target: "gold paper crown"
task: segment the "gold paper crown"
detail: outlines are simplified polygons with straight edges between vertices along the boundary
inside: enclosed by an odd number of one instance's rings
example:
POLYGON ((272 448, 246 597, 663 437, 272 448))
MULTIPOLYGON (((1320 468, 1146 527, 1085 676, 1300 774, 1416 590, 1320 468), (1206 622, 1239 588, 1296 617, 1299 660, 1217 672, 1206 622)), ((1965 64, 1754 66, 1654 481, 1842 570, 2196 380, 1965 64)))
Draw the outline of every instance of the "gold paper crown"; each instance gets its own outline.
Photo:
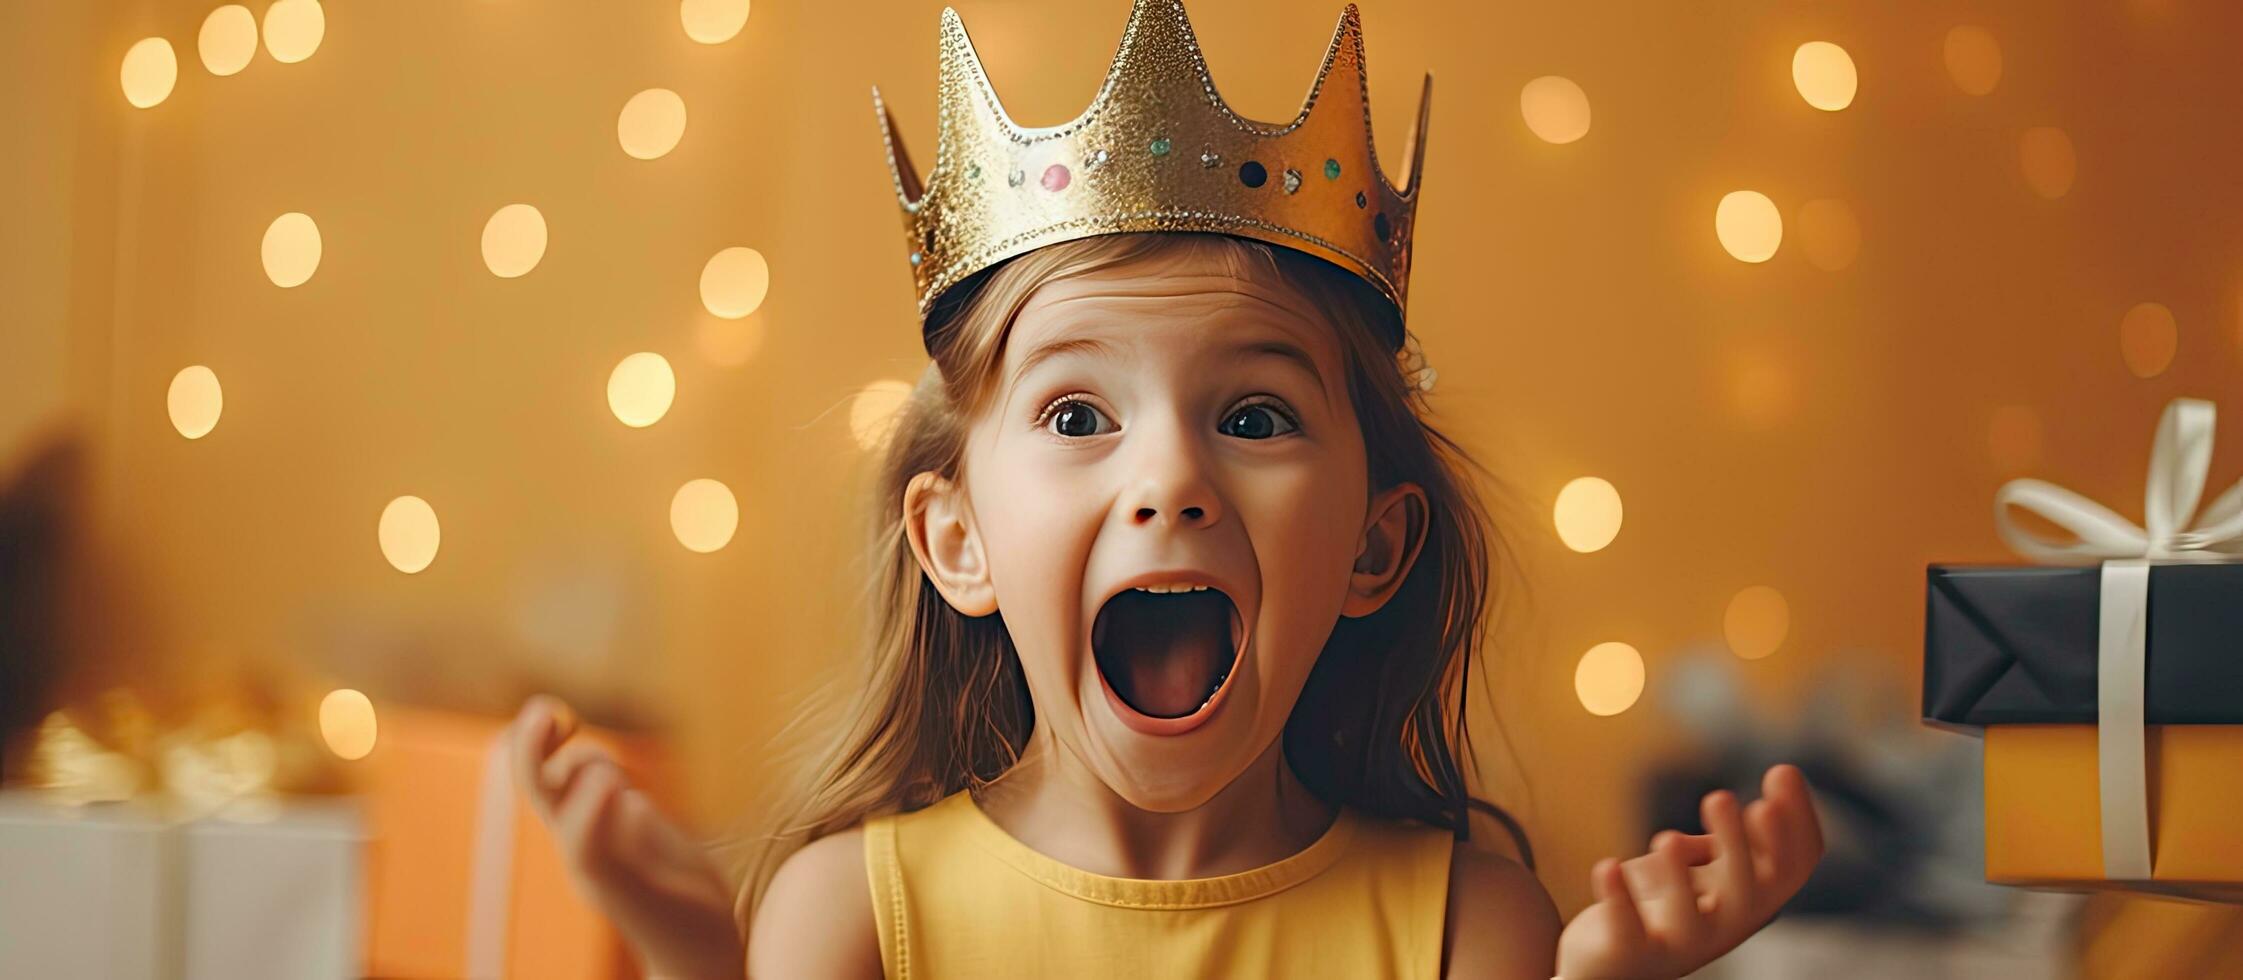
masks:
POLYGON ((1290 124, 1263 123, 1240 117, 1218 95, 1180 0, 1136 0, 1105 82, 1087 109, 1065 125, 1037 128, 1019 127, 1004 111, 956 11, 946 7, 941 17, 938 138, 934 165, 921 183, 876 85, 873 97, 904 222, 922 326, 944 290, 1011 257, 1060 242, 1105 234, 1147 231, 1204 231, 1251 238, 1323 258, 1364 279, 1392 304, 1399 325, 1404 304, 1432 81, 1427 73, 1409 146, 1407 178, 1399 188, 1386 178, 1373 147, 1359 13, 1347 4, 1306 100, 1290 124))

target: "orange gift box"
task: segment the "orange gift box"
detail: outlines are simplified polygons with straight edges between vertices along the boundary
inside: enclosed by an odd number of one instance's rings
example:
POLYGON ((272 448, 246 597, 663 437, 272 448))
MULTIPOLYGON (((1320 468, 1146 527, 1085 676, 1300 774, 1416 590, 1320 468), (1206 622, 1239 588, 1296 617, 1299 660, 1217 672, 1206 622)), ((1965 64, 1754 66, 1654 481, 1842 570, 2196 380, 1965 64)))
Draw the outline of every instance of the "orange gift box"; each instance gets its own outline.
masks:
POLYGON ((2015 885, 2147 891, 2210 900, 2243 901, 2243 785, 2243 725, 2147 725, 2147 772, 2153 879, 2147 883, 2104 880, 2098 777, 2098 737, 2095 725, 1988 725, 1983 731, 1986 822, 1986 870, 1988 881, 2015 885))
MULTIPOLYGON (((376 748, 357 765, 367 821, 367 974, 382 977, 506 976, 559 980, 611 980, 639 975, 634 959, 614 927, 575 892, 554 840, 512 783, 502 739, 504 720, 433 710, 385 707, 376 748)), ((577 734, 607 746, 641 789, 657 785, 653 749, 645 741, 586 729, 577 734)))

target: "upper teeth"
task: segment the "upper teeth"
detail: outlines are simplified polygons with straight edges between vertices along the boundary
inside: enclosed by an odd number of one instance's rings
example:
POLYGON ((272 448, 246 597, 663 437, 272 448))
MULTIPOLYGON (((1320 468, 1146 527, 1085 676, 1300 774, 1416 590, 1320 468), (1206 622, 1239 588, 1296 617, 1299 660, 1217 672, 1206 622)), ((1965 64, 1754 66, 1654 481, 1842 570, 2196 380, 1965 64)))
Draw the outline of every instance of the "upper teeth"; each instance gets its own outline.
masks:
POLYGON ((1184 582, 1169 583, 1135 587, 1135 590, 1162 594, 1183 592, 1204 591, 1209 586, 1184 582))

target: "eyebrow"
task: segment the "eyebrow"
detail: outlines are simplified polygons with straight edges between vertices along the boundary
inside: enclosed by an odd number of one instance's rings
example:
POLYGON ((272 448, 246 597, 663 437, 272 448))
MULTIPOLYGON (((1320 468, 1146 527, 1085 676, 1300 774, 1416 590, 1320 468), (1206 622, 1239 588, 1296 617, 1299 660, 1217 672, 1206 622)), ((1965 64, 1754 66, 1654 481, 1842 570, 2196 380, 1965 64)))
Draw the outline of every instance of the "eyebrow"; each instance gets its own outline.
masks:
POLYGON ((1008 386, 1015 386, 1039 363, 1058 356, 1070 354, 1083 354, 1110 359, 1118 355, 1114 346, 1098 338, 1083 337, 1052 341, 1038 346, 1026 354, 1018 368, 1012 374, 1008 386))
POLYGON ((1311 355, 1296 344, 1283 340, 1262 340, 1242 343, 1234 346, 1227 352, 1233 356, 1272 355, 1292 361, 1303 369, 1315 382, 1320 395, 1324 388, 1324 380, 1311 355))
MULTIPOLYGON (((1041 362, 1064 355, 1077 354, 1106 358, 1117 357, 1116 348, 1104 340, 1090 337, 1079 337, 1052 341, 1038 346, 1025 355, 1020 365, 1013 373, 1008 386, 1015 385, 1041 362)), ((1324 388, 1324 380, 1312 356, 1298 345, 1286 340, 1271 339, 1243 342, 1229 347, 1223 353, 1233 358, 1253 356, 1275 356, 1296 364, 1314 381, 1320 394, 1324 388)))

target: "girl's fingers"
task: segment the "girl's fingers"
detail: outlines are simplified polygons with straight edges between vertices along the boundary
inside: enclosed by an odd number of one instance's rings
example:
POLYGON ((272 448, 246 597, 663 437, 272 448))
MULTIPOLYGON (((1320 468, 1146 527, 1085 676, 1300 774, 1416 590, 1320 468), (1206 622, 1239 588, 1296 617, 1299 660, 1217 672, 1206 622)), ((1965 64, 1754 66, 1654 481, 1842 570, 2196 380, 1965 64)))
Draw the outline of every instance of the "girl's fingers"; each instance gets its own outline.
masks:
POLYGON ((1749 846, 1754 857, 1753 867, 1757 884, 1761 890, 1772 892, 1780 890, 1781 860, 1785 850, 1783 842, 1784 834, 1778 820, 1778 813, 1771 801, 1764 798, 1750 804, 1744 809, 1743 816, 1749 846))
POLYGON ((550 755, 539 770, 539 777, 549 798, 556 801, 566 799, 573 783, 596 764, 603 764, 620 774, 620 767, 611 753, 601 746, 583 741, 571 741, 550 755))
POLYGON ((566 703, 546 695, 535 695, 528 699, 509 728, 510 757, 516 783, 542 818, 550 822, 567 774, 576 768, 575 764, 559 765, 554 761, 576 749, 581 750, 581 743, 568 742, 579 726, 576 716, 566 703))
POLYGON ((1643 921, 1619 860, 1605 857, 1591 869, 1592 891, 1599 903, 1605 907, 1613 945, 1623 958, 1633 958, 1648 946, 1648 942, 1643 921))
POLYGON ((1662 838, 1650 853, 1624 863, 1623 868, 1629 879, 1628 884, 1637 897, 1647 934, 1659 945, 1669 950, 1697 948, 1706 931, 1706 923, 1700 910, 1680 844, 1676 836, 1662 838))
POLYGON ((586 761, 581 773, 576 775, 554 810, 553 823, 556 838, 570 861, 584 871, 595 875, 604 874, 608 825, 614 810, 614 800, 626 788, 618 768, 603 758, 586 761))
POLYGON ((1702 819, 1710 831, 1720 858, 1711 874, 1717 897, 1713 904, 1724 930, 1747 929, 1758 921, 1753 849, 1749 845, 1740 806, 1735 795, 1725 790, 1706 795, 1701 804, 1702 819))
POLYGON ((510 726, 509 732, 511 761, 517 786, 536 803, 542 807, 549 803, 537 769, 560 742, 555 699, 540 695, 527 700, 510 726))
POLYGON ((1671 846, 1677 847, 1686 864, 1695 867, 1708 865, 1721 856, 1714 838, 1711 834, 1690 835, 1668 829, 1652 837, 1651 845, 1654 849, 1670 839, 1674 842, 1671 846))
POLYGON ((1764 788, 1776 802, 1783 813, 1788 843, 1810 864, 1819 859, 1824 847, 1819 821, 1809 787, 1802 772, 1794 765, 1773 766, 1764 778, 1764 788))

